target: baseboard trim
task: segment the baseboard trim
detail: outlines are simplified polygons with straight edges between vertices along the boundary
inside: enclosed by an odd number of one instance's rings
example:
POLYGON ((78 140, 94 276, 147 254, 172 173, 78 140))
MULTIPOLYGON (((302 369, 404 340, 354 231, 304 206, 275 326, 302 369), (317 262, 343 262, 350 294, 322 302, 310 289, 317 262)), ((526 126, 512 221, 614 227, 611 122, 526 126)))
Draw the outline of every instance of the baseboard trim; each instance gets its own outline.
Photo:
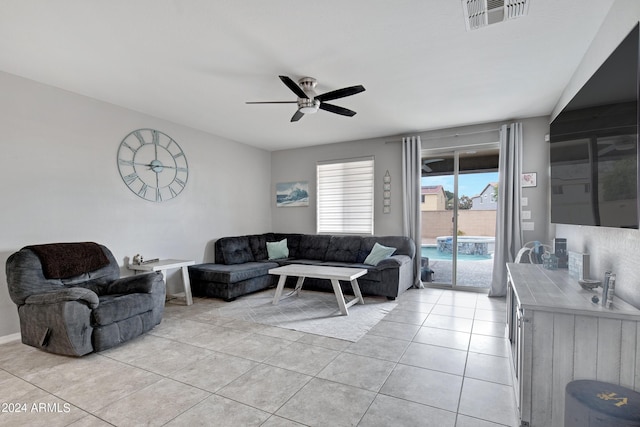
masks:
POLYGON ((21 338, 21 334, 20 333, 17 333, 8 335, 2 336, 0 336, 0 345, 15 341, 20 339, 21 338))

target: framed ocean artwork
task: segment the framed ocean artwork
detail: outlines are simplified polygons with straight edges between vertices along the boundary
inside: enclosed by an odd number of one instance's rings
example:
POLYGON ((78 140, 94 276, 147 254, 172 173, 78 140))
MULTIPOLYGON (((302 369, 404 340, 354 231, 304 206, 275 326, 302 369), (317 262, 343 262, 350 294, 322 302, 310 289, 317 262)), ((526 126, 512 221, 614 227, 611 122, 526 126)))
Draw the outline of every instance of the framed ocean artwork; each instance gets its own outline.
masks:
POLYGON ((294 207, 309 206, 308 183, 307 181, 299 181, 295 182, 276 183, 276 207, 294 207))

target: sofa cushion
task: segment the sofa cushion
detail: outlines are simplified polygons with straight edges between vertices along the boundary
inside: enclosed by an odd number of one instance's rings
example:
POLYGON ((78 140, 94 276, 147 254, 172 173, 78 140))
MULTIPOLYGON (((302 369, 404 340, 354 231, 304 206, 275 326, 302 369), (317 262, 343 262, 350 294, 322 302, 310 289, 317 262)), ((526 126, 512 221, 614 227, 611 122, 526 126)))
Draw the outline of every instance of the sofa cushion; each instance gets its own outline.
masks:
POLYGON ((327 235, 301 235, 298 251, 296 255, 291 255, 292 257, 304 259, 324 260, 330 242, 331 236, 327 235))
POLYGON ((369 255, 370 251, 364 250, 361 248, 358 252, 356 258, 355 263, 359 264, 363 264, 365 259, 369 255))
POLYGON ((190 279, 194 280, 209 282, 234 283, 265 275, 268 275, 268 270, 280 266, 276 263, 272 262, 250 262, 242 264, 227 265, 219 264, 202 264, 188 267, 190 279))
POLYGON ((152 310, 126 319, 105 325, 94 325, 92 339, 94 351, 102 351, 115 346, 121 343, 132 339, 150 330, 158 323, 155 319, 152 310))
POLYGON ((365 264, 373 265, 377 265, 383 260, 391 256, 397 249, 392 247, 387 247, 378 243, 375 243, 370 253, 364 261, 365 264))
POLYGON ((249 246, 252 253, 255 261, 259 261, 268 259, 268 255, 266 245, 267 239, 267 235, 252 235, 248 236, 249 242, 249 246))
POLYGON ((165 286, 161 272, 155 272, 153 273, 143 274, 123 277, 102 288, 97 295, 112 294, 139 293, 149 293, 154 291, 154 285, 158 282, 163 281, 162 286, 165 286))
POLYGON ((314 259, 298 259, 288 258, 290 259, 283 260, 282 265, 296 264, 311 265, 324 265, 325 261, 314 259))
POLYGON ((269 260, 288 258, 289 256, 289 251, 287 245, 287 239, 284 239, 278 242, 266 242, 268 257, 269 260))
POLYGON ((369 265, 360 263, 353 263, 333 261, 318 262, 317 265, 337 267, 352 268, 360 268, 368 270, 366 274, 357 279, 359 282, 364 279, 364 280, 375 281, 380 281, 383 268, 376 266, 369 265))
POLYGON ((360 236, 331 236, 328 248, 326 252, 325 259, 327 261, 334 261, 352 263, 357 261, 359 250, 360 252, 361 240, 362 240, 360 236))
POLYGON ((223 262, 228 265, 241 264, 255 261, 249 245, 249 240, 248 236, 241 236, 237 237, 230 237, 226 238, 217 246, 221 249, 223 262))
POLYGON ((112 295, 104 295, 99 297, 100 302, 98 307, 92 311, 92 320, 95 325, 107 325, 116 322, 153 310, 156 305, 152 293, 136 293, 134 294, 112 295))
POLYGON ((289 251, 289 257, 294 258, 299 258, 299 249, 300 241, 302 236, 301 234, 287 233, 268 233, 267 236, 267 241, 280 241, 286 238, 289 251))
POLYGON ((366 251, 368 254, 372 249, 376 242, 387 247, 392 247, 396 248, 394 255, 406 255, 413 259, 416 253, 416 246, 411 238, 403 236, 372 236, 370 237, 362 237, 362 243, 361 250, 366 251))

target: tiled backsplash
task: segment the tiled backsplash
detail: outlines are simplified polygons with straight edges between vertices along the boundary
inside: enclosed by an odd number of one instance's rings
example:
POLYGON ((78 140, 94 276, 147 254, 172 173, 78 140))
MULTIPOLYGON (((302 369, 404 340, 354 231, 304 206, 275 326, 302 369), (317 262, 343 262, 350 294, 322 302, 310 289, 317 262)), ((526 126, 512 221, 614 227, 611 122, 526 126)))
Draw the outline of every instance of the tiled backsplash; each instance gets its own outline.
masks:
POLYGON ((578 252, 590 253, 590 277, 596 279, 603 279, 606 271, 611 271, 616 274, 616 295, 640 309, 640 231, 614 228, 565 225, 556 225, 556 237, 566 238, 568 250, 578 252))

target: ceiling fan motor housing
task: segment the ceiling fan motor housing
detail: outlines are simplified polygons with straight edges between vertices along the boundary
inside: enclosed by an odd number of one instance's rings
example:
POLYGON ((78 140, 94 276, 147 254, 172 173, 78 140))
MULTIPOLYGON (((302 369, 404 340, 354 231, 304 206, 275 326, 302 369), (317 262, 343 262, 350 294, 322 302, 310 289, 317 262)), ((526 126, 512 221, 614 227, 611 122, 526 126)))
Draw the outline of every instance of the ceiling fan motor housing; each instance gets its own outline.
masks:
POLYGON ((309 98, 298 98, 298 103, 299 111, 305 114, 308 114, 317 112, 320 105, 320 101, 315 98, 317 95, 314 89, 317 83, 316 79, 309 77, 302 77, 298 82, 300 86, 305 93, 309 98))

